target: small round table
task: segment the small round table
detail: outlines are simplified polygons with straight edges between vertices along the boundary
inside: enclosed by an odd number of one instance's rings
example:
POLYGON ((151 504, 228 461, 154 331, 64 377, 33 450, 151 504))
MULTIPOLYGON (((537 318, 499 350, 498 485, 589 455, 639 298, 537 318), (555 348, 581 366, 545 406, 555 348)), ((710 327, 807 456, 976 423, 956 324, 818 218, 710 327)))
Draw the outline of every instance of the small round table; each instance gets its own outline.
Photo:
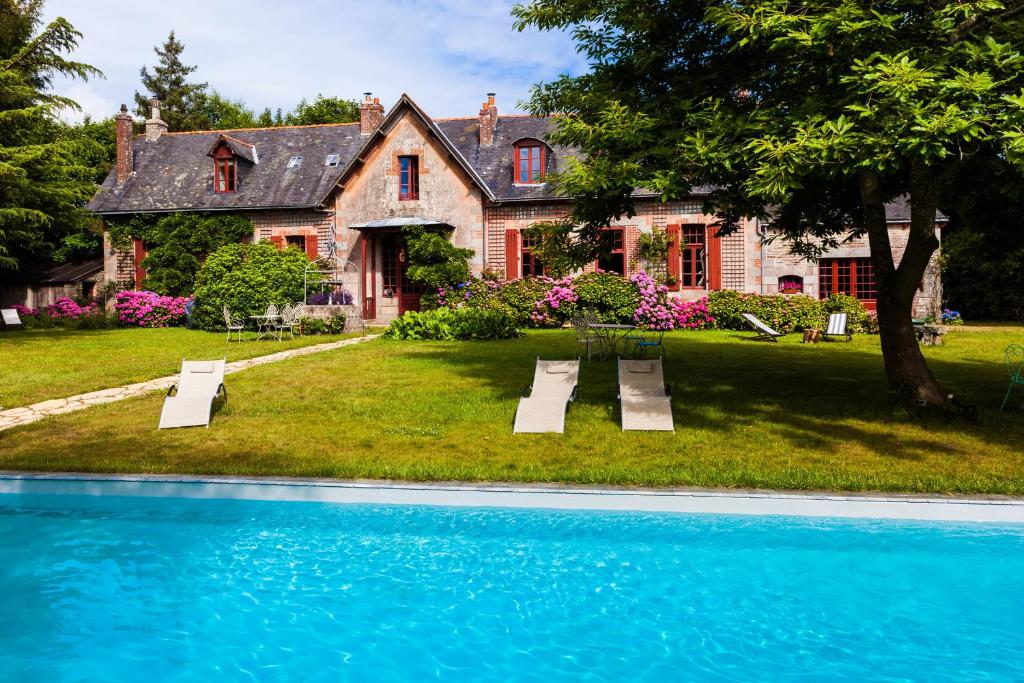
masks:
POLYGON ((636 329, 635 325, 620 324, 592 323, 587 327, 594 331, 595 336, 599 339, 601 348, 600 357, 606 359, 609 352, 615 352, 618 341, 623 338, 626 332, 636 329))
POLYGON ((265 338, 274 335, 275 331, 275 327, 274 323, 282 317, 279 315, 254 315, 249 317, 257 322, 257 341, 265 338))

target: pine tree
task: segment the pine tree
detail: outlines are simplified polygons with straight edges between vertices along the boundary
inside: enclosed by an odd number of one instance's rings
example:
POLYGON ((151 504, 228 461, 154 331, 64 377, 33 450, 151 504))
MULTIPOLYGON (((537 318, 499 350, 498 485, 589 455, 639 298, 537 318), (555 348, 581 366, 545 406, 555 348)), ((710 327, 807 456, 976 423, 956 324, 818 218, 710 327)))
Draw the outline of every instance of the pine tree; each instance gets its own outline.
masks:
POLYGON ((135 92, 136 114, 148 118, 150 114, 149 98, 156 97, 162 102, 161 117, 167 124, 170 131, 202 130, 211 127, 206 107, 207 83, 190 83, 187 79, 198 67, 184 64, 181 57, 185 47, 172 30, 164 44, 153 49, 159 59, 152 72, 145 65, 139 70, 144 92, 135 92))
POLYGON ((38 36, 32 37, 40 22, 42 3, 38 1, 0 0, 0 269, 16 269, 28 258, 49 258, 64 235, 78 231, 88 224, 89 218, 83 207, 93 192, 92 169, 79 160, 88 157, 94 143, 78 138, 69 139, 55 133, 61 127, 56 114, 63 109, 79 109, 75 101, 53 94, 49 89, 55 74, 84 79, 101 73, 89 65, 65 59, 64 55, 74 50, 81 36, 64 18, 57 18, 38 36))

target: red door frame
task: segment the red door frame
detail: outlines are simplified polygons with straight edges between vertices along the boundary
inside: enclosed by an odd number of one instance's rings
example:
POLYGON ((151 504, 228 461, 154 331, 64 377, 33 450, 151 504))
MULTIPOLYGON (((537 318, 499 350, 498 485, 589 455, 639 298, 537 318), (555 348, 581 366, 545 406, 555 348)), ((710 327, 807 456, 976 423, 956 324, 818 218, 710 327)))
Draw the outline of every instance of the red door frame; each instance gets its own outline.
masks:
POLYGON ((847 294, 861 301, 867 311, 873 311, 877 310, 877 299, 861 299, 857 298, 859 266, 861 262, 867 263, 868 267, 874 267, 869 258, 861 257, 839 257, 827 259, 827 265, 831 271, 831 291, 826 292, 820 288, 821 274, 821 268, 819 264, 819 284, 820 298, 827 298, 831 293, 836 292, 847 294), (839 266, 841 261, 849 262, 849 292, 842 292, 836 287, 839 280, 839 266))
POLYGON ((706 275, 708 291, 718 291, 722 289, 722 270, 721 239, 718 234, 718 229, 712 226, 707 226, 706 231, 707 273, 706 275))

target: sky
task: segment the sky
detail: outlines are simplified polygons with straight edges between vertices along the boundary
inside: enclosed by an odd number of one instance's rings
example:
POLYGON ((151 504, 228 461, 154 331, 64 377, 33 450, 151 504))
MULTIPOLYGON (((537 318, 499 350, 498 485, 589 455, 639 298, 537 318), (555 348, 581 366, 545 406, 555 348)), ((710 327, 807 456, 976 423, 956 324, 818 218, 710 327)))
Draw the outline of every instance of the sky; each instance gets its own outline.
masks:
POLYGON ((408 0, 253 0, 243 1, 221 0, 46 0, 45 21, 62 15, 84 34, 73 58, 99 68, 106 76, 88 81, 57 81, 55 90, 78 101, 83 112, 66 114, 73 121, 87 113, 96 119, 114 114, 122 102, 134 109, 133 94, 140 87, 139 68, 157 62, 153 47, 163 43, 172 29, 184 44, 183 62, 199 67, 192 78, 233 99, 240 99, 257 112, 265 107, 291 109, 302 98, 313 99, 318 93, 357 100, 369 90, 388 107, 406 92, 432 116, 475 116, 487 92, 495 92, 500 113, 523 111, 516 103, 527 98, 531 84, 556 78, 560 73, 580 73, 587 68, 568 35, 556 32, 514 31, 510 12, 515 0, 435 0, 427 3, 408 0))

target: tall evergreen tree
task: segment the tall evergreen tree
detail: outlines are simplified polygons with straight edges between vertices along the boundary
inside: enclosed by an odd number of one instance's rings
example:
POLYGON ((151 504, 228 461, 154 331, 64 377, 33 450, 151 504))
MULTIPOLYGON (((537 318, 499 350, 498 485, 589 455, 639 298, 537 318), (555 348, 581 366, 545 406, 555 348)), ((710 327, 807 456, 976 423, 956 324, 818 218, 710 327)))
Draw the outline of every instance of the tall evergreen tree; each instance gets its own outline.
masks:
POLYGON ((208 83, 189 83, 188 78, 198 67, 184 64, 181 57, 185 47, 172 30, 164 44, 153 49, 159 59, 152 72, 145 65, 139 70, 144 92, 135 92, 136 114, 147 118, 150 113, 149 101, 152 96, 160 99, 162 104, 161 117, 168 125, 169 131, 183 131, 209 129, 210 125, 208 113, 205 109, 208 83))
POLYGON ((49 258, 64 235, 80 230, 90 219, 82 207, 94 190, 93 169, 81 160, 96 152, 94 143, 81 138, 66 138, 56 133, 60 125, 56 116, 60 110, 79 107, 73 100, 51 93, 50 88, 54 75, 86 79, 101 73, 93 67, 64 57, 76 48, 81 34, 63 18, 57 18, 38 35, 33 37, 41 22, 42 1, 0 0, 0 269, 16 269, 29 258, 49 258))

